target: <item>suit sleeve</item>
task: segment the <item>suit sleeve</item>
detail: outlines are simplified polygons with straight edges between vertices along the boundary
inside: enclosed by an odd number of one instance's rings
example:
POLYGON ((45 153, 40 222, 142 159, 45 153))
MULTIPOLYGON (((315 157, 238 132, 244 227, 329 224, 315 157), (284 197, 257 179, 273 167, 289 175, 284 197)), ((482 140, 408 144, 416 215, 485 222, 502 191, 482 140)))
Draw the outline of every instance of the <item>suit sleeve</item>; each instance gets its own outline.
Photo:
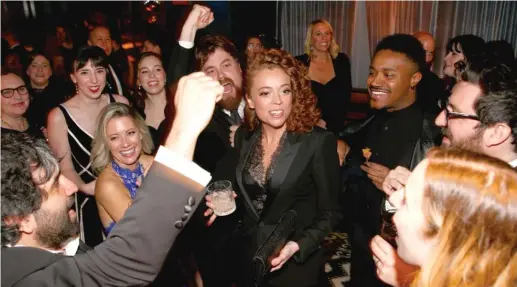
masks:
POLYGON ((184 158, 170 158, 171 165, 157 161, 158 157, 172 157, 171 153, 163 152, 161 147, 153 164, 140 189, 133 203, 127 210, 124 217, 117 224, 107 239, 93 250, 57 262, 31 276, 30 281, 38 282, 38 286, 136 286, 147 285, 152 282, 160 270, 167 255, 176 238, 191 217, 205 193, 204 189, 211 177, 205 175, 199 177, 193 176, 194 172, 199 172, 200 168, 191 162, 187 162, 184 158))
POLYGON ((169 61, 167 72, 167 84, 169 85, 175 82, 184 76, 188 74, 193 70, 192 63, 194 51, 194 48, 186 48, 181 45, 177 42, 175 42, 172 52, 170 56, 169 61))
POLYGON ((323 135, 318 135, 319 139, 319 143, 315 148, 315 153, 312 162, 312 172, 317 193, 318 211, 311 225, 301 232, 295 235, 295 240, 301 249, 294 255, 294 259, 299 263, 305 262, 312 253, 319 249, 323 241, 324 237, 328 235, 341 218, 338 203, 338 195, 340 187, 339 170, 339 164, 336 139, 332 133, 326 133, 323 135))

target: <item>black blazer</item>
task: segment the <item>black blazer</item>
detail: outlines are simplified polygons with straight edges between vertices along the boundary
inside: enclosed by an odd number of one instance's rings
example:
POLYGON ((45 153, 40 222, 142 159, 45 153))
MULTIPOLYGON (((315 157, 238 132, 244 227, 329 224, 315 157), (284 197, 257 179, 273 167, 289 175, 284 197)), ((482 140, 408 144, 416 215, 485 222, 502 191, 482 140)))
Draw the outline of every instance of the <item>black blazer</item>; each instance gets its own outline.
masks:
POLYGON ((194 162, 195 162, 204 169, 212 173, 216 168, 217 163, 227 154, 227 152, 233 149, 231 145, 229 137, 230 135, 230 127, 229 116, 222 111, 222 109, 216 106, 213 117, 205 129, 198 138, 194 154, 194 162))
MULTIPOLYGON (((238 162, 235 174, 237 186, 236 190, 242 204, 238 207, 244 213, 243 220, 243 230, 260 246, 261 241, 278 222, 282 215, 291 208, 297 212, 296 230, 291 240, 296 241, 301 248, 282 269, 270 274, 270 283, 280 286, 305 286, 317 284, 317 280, 323 266, 321 245, 325 236, 329 234, 340 219, 341 214, 337 203, 338 193, 340 189, 339 164, 337 153, 336 139, 333 134, 315 126, 311 133, 288 133, 283 147, 276 160, 275 170, 272 176, 270 184, 278 187, 279 191, 268 209, 259 216, 242 182, 243 170, 254 143, 259 140, 259 133, 248 132, 241 128, 237 131, 235 138, 235 145, 238 156, 238 162)), ((252 256, 258 246, 251 245, 247 256, 252 256)))
POLYGON ((70 257, 57 255, 41 249, 29 247, 20 247, 2 248, 2 270, 1 285, 5 287, 14 286, 139 286, 151 283, 160 270, 169 250, 180 232, 205 194, 203 186, 157 162, 154 162, 133 203, 105 241, 86 253, 70 257))
POLYGON ((193 66, 194 54, 195 48, 187 49, 180 46, 176 40, 172 49, 168 64, 167 73, 167 83, 168 85, 172 84, 177 81, 182 77, 192 72, 194 67, 193 66))

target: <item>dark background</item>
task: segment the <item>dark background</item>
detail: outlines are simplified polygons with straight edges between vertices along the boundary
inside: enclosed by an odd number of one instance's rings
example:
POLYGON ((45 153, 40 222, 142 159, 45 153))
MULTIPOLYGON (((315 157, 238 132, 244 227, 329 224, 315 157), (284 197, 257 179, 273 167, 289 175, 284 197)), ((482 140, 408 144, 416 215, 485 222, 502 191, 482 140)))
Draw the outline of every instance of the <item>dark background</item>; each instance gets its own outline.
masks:
POLYGON ((181 27, 193 4, 202 4, 210 7, 214 13, 215 21, 208 27, 197 34, 202 35, 206 33, 217 34, 222 34, 233 40, 239 48, 243 46, 243 42, 248 35, 263 33, 274 37, 276 32, 276 1, 267 2, 249 1, 174 1, 169 0, 150 7, 153 2, 147 4, 143 1, 47 1, 33 2, 35 13, 30 8, 29 17, 25 15, 22 1, 2 2, 2 29, 12 27, 19 32, 22 44, 32 46, 36 49, 42 49, 47 36, 55 34, 55 24, 67 24, 75 43, 86 44, 87 32, 84 21, 93 22, 100 17, 96 11, 105 15, 114 39, 121 39, 123 43, 141 41, 145 39, 146 34, 150 31, 163 35, 163 39, 167 46, 178 38, 181 27), (154 23, 149 23, 152 16, 156 17, 154 23))

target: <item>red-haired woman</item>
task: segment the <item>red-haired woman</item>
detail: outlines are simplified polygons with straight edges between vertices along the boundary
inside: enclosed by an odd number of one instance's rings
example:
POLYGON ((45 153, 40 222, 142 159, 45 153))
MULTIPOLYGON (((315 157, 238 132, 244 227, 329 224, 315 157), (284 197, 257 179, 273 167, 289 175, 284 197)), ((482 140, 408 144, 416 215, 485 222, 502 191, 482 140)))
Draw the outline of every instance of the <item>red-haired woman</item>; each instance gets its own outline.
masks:
MULTIPOLYGON (((405 188, 395 192, 390 199, 399 208, 393 218, 398 232, 397 243, 397 253, 405 262, 421 267, 410 286, 427 287, 437 287, 456 286, 460 287, 481 286, 508 287, 517 285, 517 235, 515 231, 517 227, 517 174, 511 166, 497 159, 463 150, 453 149, 436 149, 429 152, 428 157, 417 166, 409 178, 405 188)), ((378 268, 382 268, 382 258, 374 258, 378 268)))
MULTIPOLYGON (((233 173, 236 180, 235 190, 241 203, 237 208, 242 212, 242 224, 239 232, 242 236, 234 246, 237 251, 238 272, 244 280, 240 280, 239 286, 252 286, 246 280, 253 277, 247 271, 252 269, 247 267, 258 248, 283 215, 291 209, 297 212, 296 227, 294 233, 271 262, 272 270, 265 277, 261 286, 318 286, 318 278, 323 270, 323 251, 321 247, 324 237, 328 235, 340 217, 337 202, 339 187, 339 166, 335 135, 316 126, 321 114, 315 106, 316 99, 312 93, 306 71, 290 54, 283 50, 271 50, 259 52, 248 67, 246 120, 245 125, 237 130, 234 142, 238 157, 237 171, 233 173)), ((204 215, 212 215, 209 224, 216 218, 210 209, 204 215)))

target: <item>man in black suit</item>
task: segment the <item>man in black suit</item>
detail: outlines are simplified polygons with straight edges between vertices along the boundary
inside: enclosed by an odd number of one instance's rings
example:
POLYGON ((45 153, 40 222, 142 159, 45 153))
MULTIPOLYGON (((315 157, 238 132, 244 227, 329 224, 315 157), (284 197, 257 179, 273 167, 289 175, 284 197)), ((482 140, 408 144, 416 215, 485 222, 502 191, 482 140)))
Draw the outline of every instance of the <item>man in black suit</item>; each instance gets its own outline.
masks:
MULTIPOLYGON (((453 87, 451 96, 445 107, 435 120, 436 125, 441 127, 443 136, 442 147, 450 147, 463 148, 497 158, 507 162, 513 167, 517 168, 517 77, 505 63, 492 62, 483 57, 470 62, 466 70, 462 75, 462 80, 453 87)), ((401 260, 393 249, 381 237, 376 237, 372 244, 372 250, 378 259, 378 273, 383 281, 393 286, 408 286, 417 267, 409 265, 401 260)), ((400 188, 404 187, 411 172, 400 166, 389 172, 383 184, 383 191, 389 195, 400 188)))
POLYGON ((183 27, 178 43, 174 48, 169 62, 168 73, 168 82, 171 83, 191 70, 202 71, 215 80, 219 81, 224 88, 223 98, 216 107, 213 118, 207 127, 200 135, 194 156, 194 161, 209 172, 213 172, 218 162, 232 147, 230 140, 230 126, 240 126, 243 119, 245 103, 243 99, 243 75, 239 61, 239 55, 234 44, 222 36, 207 35, 201 38, 194 50, 194 40, 198 30, 207 27, 214 19, 210 8, 195 4, 183 27))
POLYGON ((350 127, 342 134, 350 147, 347 157, 345 190, 344 210, 349 212, 349 217, 345 216, 345 227, 351 229, 352 260, 351 269, 351 286, 384 286, 376 277, 375 267, 369 247, 369 242, 381 229, 381 209, 384 205, 385 196, 381 189, 383 182, 390 170, 400 165, 412 170, 424 157, 427 150, 434 146, 439 130, 433 123, 435 115, 418 105, 416 88, 422 77, 422 70, 426 69, 425 64, 425 53, 419 41, 410 35, 396 34, 384 38, 377 46, 373 57, 367 82, 370 99, 370 106, 377 112, 358 127, 350 127), (363 149, 370 149, 371 155, 364 156, 363 149))
POLYGON ((106 240, 94 249, 72 257, 57 253, 64 253, 63 246, 69 238, 77 232, 70 197, 77 191, 77 187, 60 173, 58 161, 54 158, 46 145, 22 133, 2 136, 2 259, 2 286, 139 286, 149 284, 160 270, 170 248, 203 197, 205 186, 210 180, 210 174, 191 162, 197 137, 211 118, 216 101, 220 99, 224 89, 219 83, 201 73, 195 73, 180 80, 175 100, 177 111, 174 125, 164 146, 160 147, 153 163, 133 203, 106 240))

